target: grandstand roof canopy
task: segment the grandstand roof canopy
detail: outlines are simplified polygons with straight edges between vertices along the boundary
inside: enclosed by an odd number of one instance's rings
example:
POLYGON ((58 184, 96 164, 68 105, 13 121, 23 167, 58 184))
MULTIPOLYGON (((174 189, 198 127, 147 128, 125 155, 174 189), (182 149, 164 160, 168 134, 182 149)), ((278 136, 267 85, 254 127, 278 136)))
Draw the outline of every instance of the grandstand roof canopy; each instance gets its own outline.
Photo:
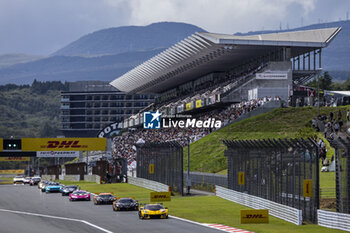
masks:
POLYGON ((302 54, 309 52, 315 49, 327 47, 330 42, 339 32, 342 28, 328 28, 324 29, 298 31, 266 34, 247 36, 239 36, 223 34, 209 33, 196 33, 181 41, 114 80, 110 84, 121 91, 135 93, 160 93, 164 91, 197 78, 203 75, 214 72, 221 72, 229 70, 231 67, 242 64, 247 61, 272 52, 278 48, 291 47, 291 57, 295 57, 302 54))

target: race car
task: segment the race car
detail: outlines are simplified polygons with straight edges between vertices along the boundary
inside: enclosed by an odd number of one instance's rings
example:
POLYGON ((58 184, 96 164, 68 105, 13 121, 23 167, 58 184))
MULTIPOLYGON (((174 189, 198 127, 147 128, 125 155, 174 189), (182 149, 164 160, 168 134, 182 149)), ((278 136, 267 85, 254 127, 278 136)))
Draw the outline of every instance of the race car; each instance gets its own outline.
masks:
POLYGON ((78 200, 90 201, 90 193, 84 190, 77 190, 69 194, 69 200, 72 201, 80 201, 78 200))
POLYGON ((161 205, 163 204, 144 204, 140 206, 138 213, 140 219, 145 219, 158 218, 167 219, 168 217, 168 209, 166 206, 165 208, 161 205))
POLYGON ((61 185, 59 183, 55 182, 49 182, 45 187, 45 191, 46 193, 55 192, 59 192, 61 188, 61 185))
POLYGON ((45 180, 41 180, 38 184, 38 189, 42 190, 44 185, 45 185, 50 181, 45 180))
POLYGON ((32 177, 25 177, 23 180, 24 185, 25 184, 29 184, 32 177))
POLYGON ((69 186, 61 186, 60 192, 62 193, 62 196, 67 196, 77 190, 79 190, 79 187, 76 185, 73 185, 69 186))
POLYGON ((21 183, 19 184, 24 184, 24 177, 22 176, 17 176, 13 178, 13 183, 16 184, 21 183))
POLYGON ((138 206, 139 206, 137 201, 136 201, 132 198, 119 198, 118 200, 113 202, 113 209, 114 211, 125 210, 138 210, 138 206))
POLYGON ((94 203, 95 205, 102 204, 113 204, 113 203, 117 198, 111 193, 99 193, 99 194, 94 196, 94 203))
POLYGON ((41 178, 39 177, 32 177, 30 181, 29 182, 30 186, 37 185, 41 180, 41 178))

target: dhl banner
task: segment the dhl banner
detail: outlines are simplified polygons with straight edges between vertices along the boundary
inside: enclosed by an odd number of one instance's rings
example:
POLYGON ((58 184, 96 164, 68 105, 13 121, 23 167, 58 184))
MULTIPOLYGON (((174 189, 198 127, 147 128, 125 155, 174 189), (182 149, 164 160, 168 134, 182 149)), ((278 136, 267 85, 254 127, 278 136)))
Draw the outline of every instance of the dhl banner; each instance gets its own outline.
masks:
POLYGON ((22 151, 105 151, 107 142, 105 138, 22 138, 22 151))
POLYGON ((171 201, 171 192, 151 192, 150 195, 150 201, 153 202, 158 202, 171 201))
POLYGON ((201 100, 196 100, 196 108, 201 108, 202 106, 202 100, 200 99, 201 100))
POLYGON ((30 157, 0 157, 0 162, 13 161, 30 161, 30 157))
POLYGON ((240 210, 240 215, 241 219, 240 220, 241 224, 254 223, 269 223, 269 214, 268 209, 263 209, 259 210, 240 210))
POLYGON ((25 171, 23 170, 0 170, 0 174, 24 174, 25 171))
POLYGON ((3 138, 0 138, 0 151, 3 151, 3 138))

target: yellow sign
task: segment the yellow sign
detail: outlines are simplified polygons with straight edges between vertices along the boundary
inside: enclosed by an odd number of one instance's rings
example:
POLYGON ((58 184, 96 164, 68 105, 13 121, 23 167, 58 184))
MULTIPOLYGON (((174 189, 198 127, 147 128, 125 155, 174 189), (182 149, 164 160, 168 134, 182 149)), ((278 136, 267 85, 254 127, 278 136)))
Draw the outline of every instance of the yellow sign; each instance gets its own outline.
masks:
POLYGON ((202 100, 200 99, 201 100, 196 100, 196 108, 198 108, 202 107, 202 100))
POLYGON ((3 151, 3 138, 0 138, 0 151, 3 151))
POLYGON ((106 151, 106 138, 22 138, 22 151, 106 151))
POLYGON ((158 202, 171 201, 171 192, 151 192, 150 195, 150 201, 153 202, 158 202))
POLYGON ((0 174, 24 174, 25 171, 23 170, 0 170, 0 174))
POLYGON ((240 222, 241 224, 254 223, 269 223, 269 213, 268 209, 263 209, 265 210, 240 210, 240 222))
POLYGON ((154 174, 154 164, 149 164, 149 174, 154 174))
POLYGON ((30 157, 0 157, 0 162, 9 161, 30 161, 30 157))
POLYGON ((303 182, 303 189, 304 197, 312 197, 312 180, 310 179, 305 179, 303 182))
POLYGON ((238 175, 238 184, 241 185, 245 185, 245 172, 239 172, 238 175))
POLYGON ((186 106, 186 110, 188 111, 192 109, 192 104, 191 103, 187 103, 186 106))

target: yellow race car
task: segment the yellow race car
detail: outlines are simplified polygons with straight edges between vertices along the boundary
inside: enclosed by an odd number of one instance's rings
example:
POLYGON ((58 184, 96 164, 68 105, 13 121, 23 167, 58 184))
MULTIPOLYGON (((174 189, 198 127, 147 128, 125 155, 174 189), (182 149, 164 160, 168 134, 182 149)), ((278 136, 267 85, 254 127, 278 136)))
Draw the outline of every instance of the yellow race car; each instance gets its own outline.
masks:
POLYGON ((168 217, 168 209, 166 206, 165 208, 161 205, 163 204, 140 204, 139 210, 138 213, 140 219, 149 219, 158 218, 167 219, 168 217))

